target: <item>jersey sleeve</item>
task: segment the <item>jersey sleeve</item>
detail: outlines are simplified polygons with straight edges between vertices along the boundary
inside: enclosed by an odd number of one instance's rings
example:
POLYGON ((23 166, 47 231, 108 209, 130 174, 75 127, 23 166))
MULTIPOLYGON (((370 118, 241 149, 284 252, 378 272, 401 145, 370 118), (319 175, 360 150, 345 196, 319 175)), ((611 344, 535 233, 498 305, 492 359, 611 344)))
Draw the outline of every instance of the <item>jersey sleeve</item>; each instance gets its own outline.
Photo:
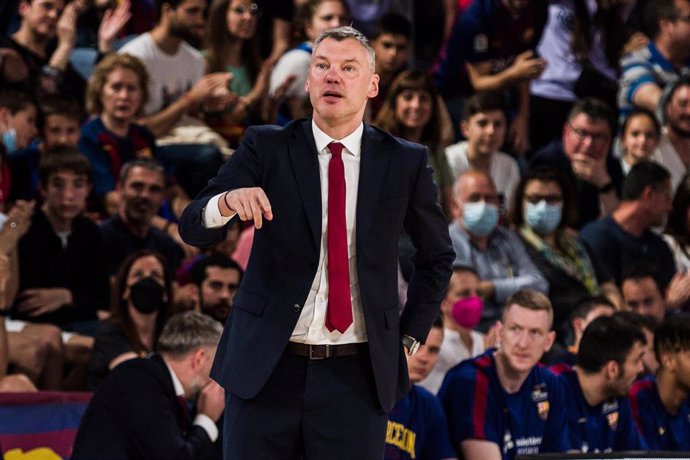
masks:
POLYGON ((428 440, 422 448, 419 457, 424 459, 435 460, 454 458, 456 454, 451 444, 448 429, 447 421, 440 402, 433 394, 427 393, 426 397, 427 399, 425 419, 428 427, 428 440))

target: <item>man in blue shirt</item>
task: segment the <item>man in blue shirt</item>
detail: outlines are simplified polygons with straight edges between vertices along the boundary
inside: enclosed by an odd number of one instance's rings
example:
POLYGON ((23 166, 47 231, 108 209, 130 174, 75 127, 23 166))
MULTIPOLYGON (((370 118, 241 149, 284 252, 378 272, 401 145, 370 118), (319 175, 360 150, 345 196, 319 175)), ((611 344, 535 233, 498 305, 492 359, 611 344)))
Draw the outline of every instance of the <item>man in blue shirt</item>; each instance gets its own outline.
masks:
POLYGON ((643 369, 642 358, 646 341, 644 334, 641 329, 617 316, 605 316, 595 319, 585 330, 578 350, 576 367, 562 374, 566 397, 568 428, 571 446, 583 452, 599 453, 626 450, 643 450, 647 448, 641 440, 633 421, 629 402, 626 397, 637 376, 643 369))
POLYGON ((654 347, 660 366, 656 376, 636 382, 631 389, 630 396, 633 416, 638 428, 650 449, 665 451, 690 451, 690 404, 688 400, 690 389, 690 315, 683 313, 666 319, 656 331, 654 341, 654 347))
POLYGON ((396 404, 389 416, 386 435, 385 460, 407 460, 414 459, 431 460, 452 459, 456 458, 448 436, 448 428, 445 415, 438 399, 431 393, 416 384, 428 376, 438 359, 444 332, 442 319, 438 317, 434 322, 424 345, 420 345, 416 353, 407 356, 408 374, 413 385, 410 393, 396 404))
POLYGON ((555 339, 555 334, 552 330, 553 310, 547 297, 539 292, 527 289, 518 291, 508 299, 503 315, 500 333, 500 348, 463 362, 448 372, 438 395, 446 412, 452 442, 466 460, 511 460, 520 455, 567 451, 570 447, 566 429, 562 383, 558 377, 537 364, 544 353, 549 350, 555 339))

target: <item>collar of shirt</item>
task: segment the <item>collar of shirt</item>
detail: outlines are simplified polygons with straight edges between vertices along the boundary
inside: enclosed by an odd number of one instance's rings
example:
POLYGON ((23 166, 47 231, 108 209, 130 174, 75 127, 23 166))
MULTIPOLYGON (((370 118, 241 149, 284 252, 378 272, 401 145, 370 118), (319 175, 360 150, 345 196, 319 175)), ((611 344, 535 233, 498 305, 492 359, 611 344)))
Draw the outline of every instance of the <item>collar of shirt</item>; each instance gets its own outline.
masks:
POLYGON ((355 156, 359 156, 361 151, 361 144, 363 133, 363 122, 350 134, 341 140, 334 140, 320 129, 312 118, 312 129, 317 150, 320 155, 326 153, 325 149, 330 142, 339 142, 343 144, 347 152, 355 156))
POLYGON ((167 362, 168 361, 164 361, 170 373, 172 380, 176 396, 185 396, 185 392, 183 387, 179 379, 176 375, 174 371, 167 362))

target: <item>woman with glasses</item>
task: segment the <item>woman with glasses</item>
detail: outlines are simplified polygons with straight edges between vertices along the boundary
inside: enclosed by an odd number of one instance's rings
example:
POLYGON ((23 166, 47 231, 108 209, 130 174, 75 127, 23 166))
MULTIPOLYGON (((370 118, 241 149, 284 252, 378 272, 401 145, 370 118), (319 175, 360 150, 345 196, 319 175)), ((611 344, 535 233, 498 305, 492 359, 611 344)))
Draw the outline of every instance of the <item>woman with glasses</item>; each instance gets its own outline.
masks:
POLYGON ((564 343, 567 337, 567 324, 572 311, 582 298, 604 293, 616 306, 621 304, 620 293, 610 277, 589 252, 574 230, 570 226, 574 220, 575 209, 572 202, 573 196, 571 185, 559 172, 551 168, 538 167, 527 173, 517 188, 512 213, 512 222, 529 255, 549 283, 549 297, 554 307, 554 329, 557 333, 559 342, 564 343))
POLYGON ((270 67, 261 61, 257 31, 258 16, 261 12, 257 4, 247 0, 214 0, 210 6, 205 56, 207 73, 222 72, 230 72, 232 76, 228 89, 236 96, 235 103, 230 105, 226 110, 218 112, 207 106, 206 122, 228 141, 231 147, 237 147, 245 129, 250 124, 263 122, 263 104, 268 86, 270 67))

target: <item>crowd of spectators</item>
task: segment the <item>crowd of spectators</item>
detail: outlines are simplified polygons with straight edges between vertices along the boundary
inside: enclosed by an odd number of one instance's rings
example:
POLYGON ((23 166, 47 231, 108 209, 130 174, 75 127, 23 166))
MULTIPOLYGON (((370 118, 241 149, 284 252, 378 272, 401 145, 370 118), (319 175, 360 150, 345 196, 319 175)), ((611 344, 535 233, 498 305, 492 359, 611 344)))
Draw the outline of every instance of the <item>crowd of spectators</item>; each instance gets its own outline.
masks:
MULTIPOLYGON (((0 391, 96 390, 121 363, 157 353, 160 345, 176 340, 164 326, 176 313, 193 310, 224 323, 249 258, 254 229, 231 221, 225 242, 206 249, 183 244, 176 225, 183 210, 242 141, 246 127, 258 124, 284 124, 312 114, 305 83, 314 41, 324 29, 350 24, 366 32, 376 53, 379 92, 368 104, 365 121, 402 138, 425 145, 456 255, 454 272, 427 343, 408 362, 413 391, 390 414, 386 458, 512 459, 515 455, 553 451, 690 450, 690 173, 690 0, 425 0, 9 0, 0 10, 0 391)), ((400 235, 401 306, 412 273, 407 235, 400 235)), ((169 351, 158 356, 153 372, 176 365, 179 356, 169 351)), ((223 407, 210 408, 216 394, 202 408, 213 415, 205 424, 210 438, 223 407)), ((92 428, 79 441, 89 447, 92 428)), ((195 349, 179 345, 186 356, 195 349)))

